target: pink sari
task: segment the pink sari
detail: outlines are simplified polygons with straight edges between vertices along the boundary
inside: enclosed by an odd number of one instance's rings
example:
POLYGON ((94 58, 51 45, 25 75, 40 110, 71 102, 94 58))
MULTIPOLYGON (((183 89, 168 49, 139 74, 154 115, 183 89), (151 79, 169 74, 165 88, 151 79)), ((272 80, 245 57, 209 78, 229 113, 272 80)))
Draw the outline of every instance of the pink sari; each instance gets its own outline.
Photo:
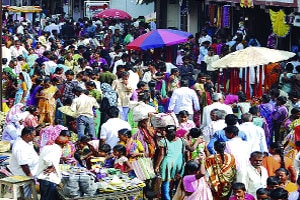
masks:
POLYGON ((196 179, 196 176, 194 175, 186 175, 188 176, 184 176, 183 181, 184 190, 187 192, 192 192, 192 194, 184 197, 184 200, 204 200, 202 199, 209 200, 213 200, 213 197, 210 189, 207 182, 206 183, 205 177, 199 178, 201 179, 196 179))

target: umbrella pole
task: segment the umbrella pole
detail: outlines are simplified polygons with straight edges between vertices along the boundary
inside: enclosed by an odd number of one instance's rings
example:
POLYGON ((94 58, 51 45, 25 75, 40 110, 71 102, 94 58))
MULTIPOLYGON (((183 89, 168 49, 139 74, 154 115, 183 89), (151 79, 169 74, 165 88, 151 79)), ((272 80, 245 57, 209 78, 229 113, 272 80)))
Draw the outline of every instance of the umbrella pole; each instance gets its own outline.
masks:
POLYGON ((254 83, 255 83, 253 87, 253 92, 252 96, 257 96, 257 89, 258 85, 257 72, 258 74, 257 66, 255 66, 254 69, 254 83))
POLYGON ((225 69, 223 69, 223 93, 226 93, 226 81, 227 83, 226 78, 227 78, 226 75, 227 70, 225 69))
POLYGON ((245 68, 242 68, 242 81, 241 86, 242 84, 242 90, 244 94, 246 93, 245 86, 246 85, 245 80, 246 73, 245 72, 245 68))
POLYGON ((233 89, 234 85, 234 69, 230 69, 230 81, 229 79, 230 83, 230 89, 229 87, 230 94, 233 94, 234 92, 234 87, 233 89))
POLYGON ((259 80, 258 93, 258 97, 261 97, 262 95, 262 80, 263 82, 262 77, 263 69, 262 71, 263 66, 259 66, 259 80))
POLYGON ((250 71, 248 66, 247 68, 247 70, 246 77, 247 75, 246 80, 246 95, 248 98, 249 100, 251 98, 250 91, 250 72, 249 74, 250 71))
POLYGON ((218 82, 217 88, 217 92, 220 92, 220 90, 221 79, 220 74, 220 69, 218 69, 217 84, 218 82))

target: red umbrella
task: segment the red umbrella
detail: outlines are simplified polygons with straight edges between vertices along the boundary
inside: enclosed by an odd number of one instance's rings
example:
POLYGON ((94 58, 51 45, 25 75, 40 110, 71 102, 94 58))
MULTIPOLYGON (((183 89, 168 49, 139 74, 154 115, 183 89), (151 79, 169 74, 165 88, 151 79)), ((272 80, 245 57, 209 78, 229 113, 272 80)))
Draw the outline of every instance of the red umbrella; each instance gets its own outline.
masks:
POLYGON ((102 11, 101 12, 94 15, 95 18, 107 18, 124 19, 131 19, 132 17, 126 12, 122 10, 116 9, 106 9, 102 11))

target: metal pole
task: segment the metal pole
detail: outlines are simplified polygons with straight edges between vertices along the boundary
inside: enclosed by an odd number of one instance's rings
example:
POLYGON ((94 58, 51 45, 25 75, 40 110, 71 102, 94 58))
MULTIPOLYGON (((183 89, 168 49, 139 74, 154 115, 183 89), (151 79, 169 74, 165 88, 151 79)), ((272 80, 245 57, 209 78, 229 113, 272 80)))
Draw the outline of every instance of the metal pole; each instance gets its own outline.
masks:
POLYGON ((2 104, 2 98, 3 96, 2 91, 3 93, 2 86, 3 86, 2 83, 2 29, 3 23, 2 16, 3 12, 2 8, 3 10, 2 5, 2 0, 0 0, 0 11, 1 9, 0 18, 0 37, 1 35, 0 44, 0 48, 1 46, 0 51, 0 78, 1 82, 0 93, 0 101, 1 99, 0 107, 0 111, 3 111, 2 104))

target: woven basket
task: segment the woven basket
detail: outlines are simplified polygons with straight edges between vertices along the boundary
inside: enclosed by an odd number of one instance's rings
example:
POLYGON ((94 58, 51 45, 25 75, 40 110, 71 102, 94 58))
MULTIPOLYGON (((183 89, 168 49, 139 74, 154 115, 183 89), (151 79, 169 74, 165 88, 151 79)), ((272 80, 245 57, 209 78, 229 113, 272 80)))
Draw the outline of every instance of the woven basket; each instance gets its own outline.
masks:
POLYGON ((10 142, 8 141, 0 141, 0 153, 2 153, 6 152, 10 150, 10 142))

